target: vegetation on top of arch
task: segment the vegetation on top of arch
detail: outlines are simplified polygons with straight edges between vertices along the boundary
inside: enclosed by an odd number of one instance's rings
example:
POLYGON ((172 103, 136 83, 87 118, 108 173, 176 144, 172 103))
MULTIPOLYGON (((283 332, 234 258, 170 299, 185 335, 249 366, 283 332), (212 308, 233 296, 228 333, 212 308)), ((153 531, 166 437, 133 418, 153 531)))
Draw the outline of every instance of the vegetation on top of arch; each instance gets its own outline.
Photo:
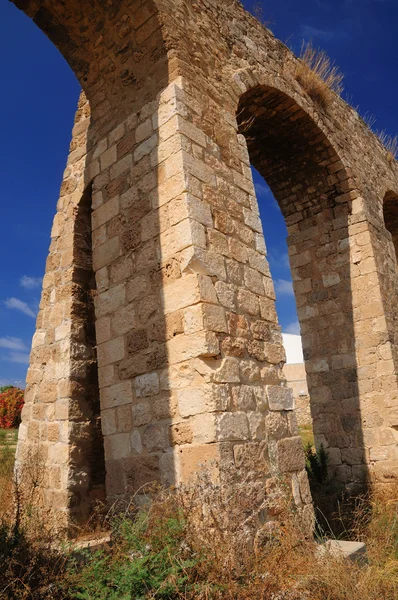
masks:
POLYGON ((322 109, 326 110, 333 100, 333 92, 340 96, 344 89, 343 82, 344 76, 337 67, 323 50, 314 48, 311 41, 307 42, 303 42, 298 63, 295 74, 296 79, 307 93, 322 109))

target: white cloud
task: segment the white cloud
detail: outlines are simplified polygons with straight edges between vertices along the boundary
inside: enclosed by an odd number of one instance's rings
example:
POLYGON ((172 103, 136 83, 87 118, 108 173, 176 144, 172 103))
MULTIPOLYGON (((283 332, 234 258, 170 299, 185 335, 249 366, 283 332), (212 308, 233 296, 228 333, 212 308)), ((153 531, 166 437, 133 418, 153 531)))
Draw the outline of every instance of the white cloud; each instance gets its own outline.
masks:
POLYGON ((23 351, 27 349, 25 344, 20 338, 7 336, 8 337, 0 337, 0 348, 5 348, 14 351, 23 351))
POLYGON ((36 313, 31 309, 27 303, 17 298, 12 297, 12 298, 7 299, 5 302, 6 307, 8 308, 17 310, 28 316, 32 318, 36 318, 36 313))
POLYGON ((271 190, 267 185, 260 183, 255 183, 255 187, 256 195, 259 200, 263 199, 267 199, 269 203, 274 209, 279 211, 280 209, 279 205, 273 194, 271 190))
POLYGON ((300 30, 301 35, 306 38, 317 38, 326 41, 330 41, 336 36, 336 32, 332 31, 324 30, 308 25, 301 25, 300 30))
POLYGON ((33 277, 25 275, 21 277, 20 281, 20 285, 25 288, 28 289, 34 289, 40 287, 42 284, 42 278, 40 277, 33 277))
POLYGON ((29 363, 29 353, 15 352, 11 352, 8 357, 7 360, 10 362, 21 364, 25 364, 28 365, 29 363))
POLYGON ((290 265, 288 253, 286 252, 279 253, 275 253, 275 251, 269 251, 268 254, 268 258, 271 265, 290 269, 290 265))
POLYGON ((303 363, 304 361, 301 337, 300 335, 295 335, 287 333, 282 334, 283 339, 283 343, 285 348, 287 360, 286 361, 287 364, 294 364, 303 363))
POLYGON ((292 281, 281 279, 277 279, 275 282, 275 290, 277 294, 282 295, 286 295, 293 296, 294 294, 292 281))
POLYGON ((285 333, 290 334, 300 335, 300 326, 298 320, 296 320, 285 327, 284 330, 285 333))

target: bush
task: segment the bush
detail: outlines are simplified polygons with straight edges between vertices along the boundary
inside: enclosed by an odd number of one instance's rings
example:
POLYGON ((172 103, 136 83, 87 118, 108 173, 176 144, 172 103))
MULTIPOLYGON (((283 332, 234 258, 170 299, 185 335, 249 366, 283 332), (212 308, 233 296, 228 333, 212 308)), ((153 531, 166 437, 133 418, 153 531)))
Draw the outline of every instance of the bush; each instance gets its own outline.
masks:
POLYGON ((305 448, 306 470, 311 484, 323 484, 327 482, 328 476, 328 472, 329 456, 322 443, 319 450, 315 450, 312 444, 309 441, 305 448))
POLYGON ((21 419, 21 413, 24 402, 24 391, 16 387, 11 387, 0 393, 0 429, 7 429, 16 428, 19 426, 21 419))

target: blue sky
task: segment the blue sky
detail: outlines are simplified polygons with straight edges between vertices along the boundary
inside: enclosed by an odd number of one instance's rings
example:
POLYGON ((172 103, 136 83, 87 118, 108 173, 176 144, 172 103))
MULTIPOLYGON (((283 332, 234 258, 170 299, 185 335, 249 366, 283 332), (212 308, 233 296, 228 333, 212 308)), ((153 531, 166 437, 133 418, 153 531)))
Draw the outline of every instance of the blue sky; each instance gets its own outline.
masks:
MULTIPOLYGON (((0 4, 0 51, 2 74, 2 93, 0 97, 0 118, 3 141, 0 145, 1 206, 0 267, 0 385, 17 382, 24 386, 29 350, 40 296, 40 286, 49 244, 49 236, 63 170, 65 165, 79 89, 76 79, 59 53, 31 21, 10 3, 4 0, 0 4)), ((276 35, 298 53, 303 39, 312 39, 314 45, 324 48, 340 67, 345 76, 345 97, 364 114, 373 114, 377 119, 375 127, 395 135, 398 131, 397 95, 398 91, 396 30, 398 25, 398 0, 264 0, 264 17, 276 35)), ((255 174, 255 180, 273 277, 276 283, 278 314, 284 331, 297 332, 297 320, 285 242, 286 232, 282 216, 263 179, 255 174)), ((256 2, 248 0, 243 4, 251 10, 256 2)))

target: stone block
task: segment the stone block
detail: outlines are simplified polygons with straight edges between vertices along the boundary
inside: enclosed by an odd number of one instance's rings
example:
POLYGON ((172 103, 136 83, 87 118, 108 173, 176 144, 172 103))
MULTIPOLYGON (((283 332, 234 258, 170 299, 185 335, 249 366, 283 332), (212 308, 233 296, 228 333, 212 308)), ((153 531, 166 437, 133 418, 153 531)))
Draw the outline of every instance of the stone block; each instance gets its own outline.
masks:
POLYGON ((273 386, 269 385, 265 387, 268 400, 268 404, 271 411, 294 410, 294 401, 293 392, 290 388, 279 386, 273 386))
POLYGON ((136 395, 138 398, 143 397, 148 397, 156 395, 159 393, 159 378, 157 373, 148 373, 140 376, 135 379, 135 385, 136 395))
POLYGON ((194 482, 196 477, 202 472, 206 472, 215 484, 219 479, 219 469, 220 461, 222 456, 221 452, 220 445, 216 444, 204 444, 187 446, 179 449, 179 462, 181 482, 185 484, 194 482))
POLYGON ((217 356, 219 353, 219 343, 216 334, 213 332, 203 331, 188 335, 179 335, 172 339, 168 343, 168 350, 169 362, 172 364, 178 363, 193 358, 202 356, 205 357, 217 356))
POLYGON ((122 464, 128 490, 129 494, 133 493, 140 490, 142 494, 145 490, 145 486, 149 486, 154 483, 159 482, 161 477, 159 463, 159 456, 135 456, 124 459, 122 464))
POLYGON ((101 395, 101 406, 102 410, 119 406, 129 404, 131 403, 133 398, 131 381, 123 381, 102 389, 100 393, 101 395))
POLYGON ((195 444, 205 444, 212 443, 217 441, 216 422, 216 414, 200 414, 195 416, 191 420, 192 428, 191 441, 195 444))
POLYGON ((132 413, 132 425, 135 427, 139 427, 147 424, 151 421, 152 417, 152 413, 151 408, 149 402, 139 402, 139 403, 132 405, 131 409, 132 413))
POLYGON ((237 412, 233 413, 224 413, 217 417, 217 435, 218 441, 241 441, 250 439, 250 435, 247 415, 242 412, 237 412))
POLYGON ((165 451, 169 446, 168 434, 166 426, 162 426, 153 424, 148 424, 145 428, 142 433, 142 443, 144 447, 148 452, 165 451))
POLYGON ((178 407, 181 417, 188 417, 208 412, 221 411, 226 409, 229 397, 228 387, 223 385, 213 384, 206 384, 199 387, 188 387, 177 391, 178 407))
POLYGON ((299 437, 281 439, 277 443, 277 453, 278 467, 282 473, 287 472, 301 471, 304 469, 305 465, 304 453, 301 438, 299 437))

